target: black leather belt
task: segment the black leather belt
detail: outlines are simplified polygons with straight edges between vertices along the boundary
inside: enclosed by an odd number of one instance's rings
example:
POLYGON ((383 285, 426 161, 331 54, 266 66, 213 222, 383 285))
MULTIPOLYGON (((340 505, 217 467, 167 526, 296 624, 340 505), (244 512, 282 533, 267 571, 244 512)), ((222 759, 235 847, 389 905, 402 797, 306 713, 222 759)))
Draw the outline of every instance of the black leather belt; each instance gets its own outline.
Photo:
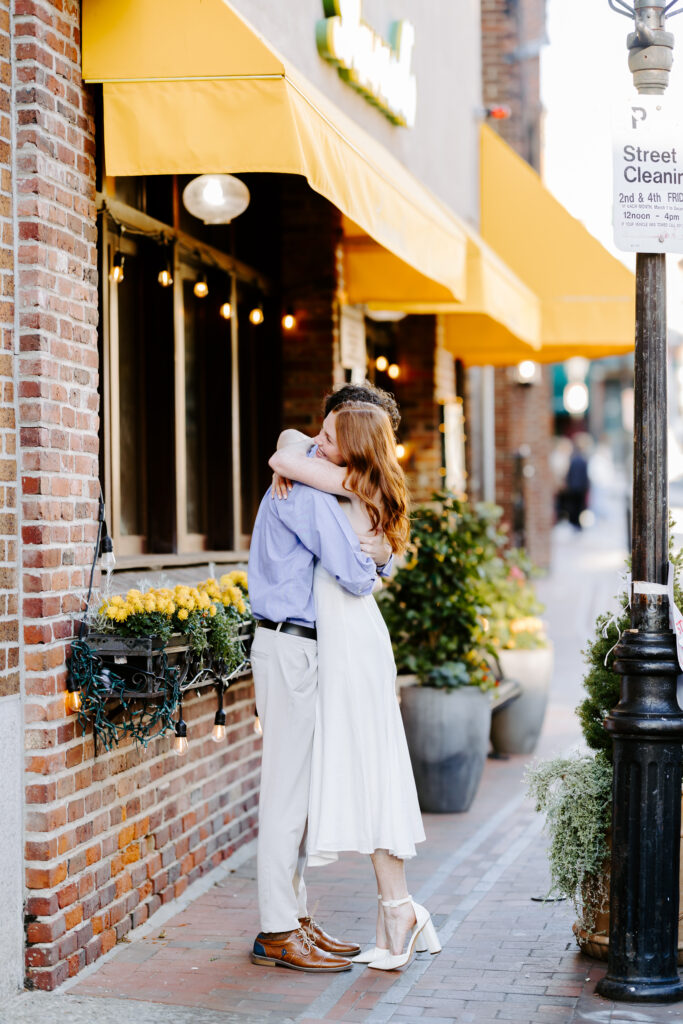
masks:
POLYGON ((279 623, 264 619, 259 619, 258 626, 288 634, 302 637, 310 639, 317 639, 317 632, 315 628, 302 625, 286 621, 279 623))

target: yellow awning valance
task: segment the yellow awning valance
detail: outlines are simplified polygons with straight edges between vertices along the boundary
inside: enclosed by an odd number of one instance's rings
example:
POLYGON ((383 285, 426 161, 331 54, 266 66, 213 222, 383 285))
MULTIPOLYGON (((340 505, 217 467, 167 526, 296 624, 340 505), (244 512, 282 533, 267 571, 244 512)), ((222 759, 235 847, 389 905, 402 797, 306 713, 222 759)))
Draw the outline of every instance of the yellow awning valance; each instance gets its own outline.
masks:
POLYGON ((482 125, 481 133, 481 236, 541 300, 541 351, 533 358, 543 362, 554 362, 577 354, 592 358, 629 352, 634 344, 635 290, 634 274, 614 257, 545 189, 536 173, 488 126, 482 125))
POLYGON ((262 172, 300 174, 369 236, 410 268, 437 285, 451 301, 465 298, 467 235, 463 225, 451 212, 444 209, 396 159, 305 80, 224 0, 83 0, 83 78, 103 84, 105 163, 108 175, 180 174, 262 172))
POLYGON ((343 218, 344 289, 347 301, 353 304, 362 304, 371 309, 399 310, 408 313, 445 313, 445 337, 448 350, 469 365, 507 365, 533 356, 540 346, 540 304, 537 298, 474 232, 467 228, 466 300, 457 304, 446 289, 420 274, 371 239, 355 225, 343 218))

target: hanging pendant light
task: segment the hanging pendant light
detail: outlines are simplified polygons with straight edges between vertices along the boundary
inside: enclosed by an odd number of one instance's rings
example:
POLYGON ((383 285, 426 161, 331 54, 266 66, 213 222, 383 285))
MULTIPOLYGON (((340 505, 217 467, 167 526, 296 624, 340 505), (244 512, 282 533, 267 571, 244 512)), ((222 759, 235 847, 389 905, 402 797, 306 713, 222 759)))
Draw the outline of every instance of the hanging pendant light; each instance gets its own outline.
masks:
POLYGON ((263 309, 261 303, 251 310, 249 314, 249 318, 250 322, 254 325, 259 325, 263 323, 264 319, 264 314, 263 309))
POLYGON ((113 256, 111 269, 109 274, 109 278, 112 283, 119 284, 124 280, 124 254, 118 249, 113 256))
POLYGON ((206 274, 198 276, 193 289, 195 296, 199 298, 206 298, 209 293, 209 289, 206 274))
POLYGON ((201 220, 206 224, 226 224, 245 211, 250 201, 250 194, 246 185, 239 179, 231 175, 219 174, 206 174, 193 179, 183 190, 183 203, 189 213, 201 220))

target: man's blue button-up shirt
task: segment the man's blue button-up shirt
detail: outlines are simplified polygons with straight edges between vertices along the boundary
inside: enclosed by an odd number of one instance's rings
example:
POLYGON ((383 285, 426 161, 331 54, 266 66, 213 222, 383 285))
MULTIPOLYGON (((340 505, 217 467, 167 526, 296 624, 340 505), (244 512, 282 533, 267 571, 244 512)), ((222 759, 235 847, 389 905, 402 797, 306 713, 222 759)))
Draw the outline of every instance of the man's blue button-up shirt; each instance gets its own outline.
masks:
POLYGON ((305 625, 312 625, 316 622, 313 590, 313 575, 316 559, 350 593, 361 597, 371 593, 377 572, 374 560, 361 551, 358 539, 335 496, 296 482, 286 499, 272 499, 270 489, 263 498, 255 521, 250 550, 248 573, 250 603, 255 616, 277 622, 286 620, 305 625))

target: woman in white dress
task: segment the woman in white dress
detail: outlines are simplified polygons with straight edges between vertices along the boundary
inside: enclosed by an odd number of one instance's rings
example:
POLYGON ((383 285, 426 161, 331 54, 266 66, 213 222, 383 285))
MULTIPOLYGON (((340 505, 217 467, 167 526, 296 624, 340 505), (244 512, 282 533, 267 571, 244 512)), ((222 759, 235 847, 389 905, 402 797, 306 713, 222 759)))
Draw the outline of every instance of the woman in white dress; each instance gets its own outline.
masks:
MULTIPOLYGON (((388 631, 373 595, 361 598, 349 594, 318 564, 314 579, 318 649, 318 704, 314 742, 308 828, 309 864, 324 864, 336 859, 339 852, 354 851, 370 855, 376 875, 379 898, 376 944, 355 960, 387 971, 405 965, 416 949, 441 950, 428 912, 407 894, 404 861, 415 855, 415 844, 425 839, 405 735, 395 691, 396 670, 388 631)), ((395 438, 387 414, 377 406, 358 402, 342 404, 326 417, 320 433, 313 439, 294 431, 284 431, 270 465, 276 475, 273 491, 277 499, 286 498, 288 481, 294 480, 336 495, 359 538, 381 530, 393 554, 405 551, 409 535, 405 479, 396 456, 395 438), (313 458, 307 451, 317 444, 313 458)))

